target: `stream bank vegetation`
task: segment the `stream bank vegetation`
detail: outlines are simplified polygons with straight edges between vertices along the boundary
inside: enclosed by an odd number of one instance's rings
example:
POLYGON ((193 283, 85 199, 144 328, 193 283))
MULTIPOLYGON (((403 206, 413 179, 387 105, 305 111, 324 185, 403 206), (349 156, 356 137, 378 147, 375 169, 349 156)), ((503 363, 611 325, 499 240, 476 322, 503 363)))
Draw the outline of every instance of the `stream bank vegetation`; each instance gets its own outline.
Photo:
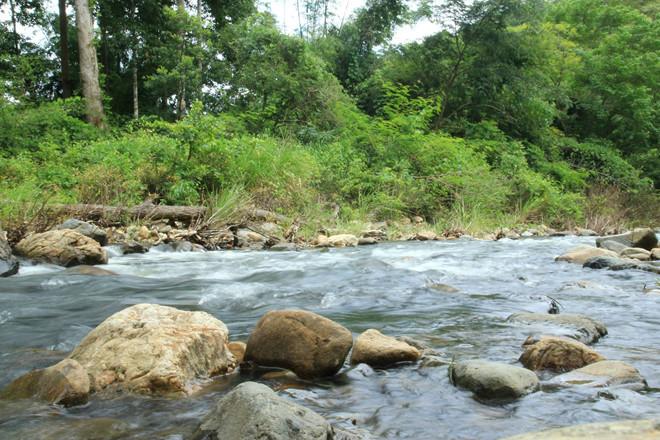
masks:
POLYGON ((97 0, 91 6, 97 52, 82 54, 73 36, 85 21, 48 12, 43 2, 15 1, 10 8, 14 23, 42 28, 48 40, 37 45, 6 22, 0 28, 0 225, 19 234, 44 229, 60 220, 48 217, 48 205, 86 203, 133 207, 148 199, 160 204, 208 206, 206 225, 236 223, 255 206, 299 220, 302 236, 312 238, 321 230, 364 230, 367 223, 421 217, 438 229, 474 233, 524 225, 546 225, 561 229, 580 225, 601 232, 639 224, 657 224, 660 219, 660 164, 659 137, 660 29, 656 22, 657 8, 627 0, 504 0, 416 2, 371 0, 341 23, 313 0, 296 36, 283 34, 269 12, 259 10, 253 1, 188 3, 147 0, 124 2, 97 0), (425 18, 438 24, 438 32, 417 42, 395 45, 390 43, 397 26, 425 18), (101 83, 102 106, 92 105, 80 79, 91 76, 101 83), (88 72, 89 55, 97 58, 100 72, 88 72))

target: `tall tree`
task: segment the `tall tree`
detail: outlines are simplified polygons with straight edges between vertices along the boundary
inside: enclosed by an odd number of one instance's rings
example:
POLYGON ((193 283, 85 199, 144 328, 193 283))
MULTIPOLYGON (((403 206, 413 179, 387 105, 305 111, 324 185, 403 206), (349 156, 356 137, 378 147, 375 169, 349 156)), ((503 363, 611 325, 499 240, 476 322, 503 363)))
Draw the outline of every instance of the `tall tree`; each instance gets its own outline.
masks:
POLYGON ((86 112, 87 119, 90 124, 103 128, 105 127, 105 118, 99 81, 99 75, 97 58, 93 38, 93 23, 88 0, 75 0, 76 20, 79 51, 80 67, 80 75, 81 79, 83 96, 85 100, 86 112))
POLYGON ((60 42, 61 81, 62 93, 63 98, 69 98, 72 94, 72 89, 69 70, 69 58, 68 35, 68 27, 67 4, 66 0, 59 0, 59 20, 60 42))

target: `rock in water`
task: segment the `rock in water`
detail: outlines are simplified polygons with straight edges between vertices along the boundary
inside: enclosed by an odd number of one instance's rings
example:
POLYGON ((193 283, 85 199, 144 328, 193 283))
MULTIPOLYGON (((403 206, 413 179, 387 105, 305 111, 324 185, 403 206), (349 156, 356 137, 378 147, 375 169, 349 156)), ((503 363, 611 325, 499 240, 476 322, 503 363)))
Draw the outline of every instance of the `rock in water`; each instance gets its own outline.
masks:
POLYGON ((104 247, 107 243, 107 233, 102 229, 92 224, 76 219, 72 218, 53 228, 55 230, 60 230, 67 229, 72 230, 96 241, 104 247))
POLYGON ((259 365, 284 368, 291 370, 302 378, 314 378, 334 375, 342 366, 347 355, 352 345, 352 337, 351 332, 342 326, 326 318, 311 312, 294 310, 269 311, 260 319, 248 340, 245 360, 253 362, 259 365))
POLYGON ((654 248, 651 252, 651 259, 654 260, 660 260, 660 248, 654 248))
POLYGON ((67 267, 83 265, 105 264, 108 260, 107 253, 98 242, 79 233, 68 229, 50 231, 29 236, 18 243, 16 250, 19 254, 36 261, 51 263, 67 267))
POLYGON ((421 354, 418 349, 406 343, 389 336, 384 335, 376 329, 369 329, 364 332, 357 338, 352 352, 351 361, 352 364, 364 363, 374 367, 384 367, 401 362, 412 362, 416 361, 420 358, 421 354))
POLYGON ((637 259, 641 261, 646 261, 651 259, 651 252, 642 248, 625 248, 620 254, 621 256, 626 258, 637 259))
POLYGON ((0 277, 8 277, 17 273, 19 268, 19 264, 12 254, 12 251, 6 239, 4 231, 0 230, 0 277))
POLYGON ((333 438, 332 429, 329 423, 322 417, 316 413, 304 407, 278 396, 267 386, 253 382, 243 382, 218 401, 217 405, 205 418, 197 429, 193 436, 193 440, 253 440, 257 439, 272 440, 328 440, 333 438))
POLYGON ((583 245, 581 245, 555 258, 555 261, 564 261, 577 264, 583 264, 591 258, 604 256, 617 257, 617 253, 606 249, 583 245))
POLYGON ((235 360, 227 348, 228 330, 223 323, 205 312, 190 312, 153 304, 138 304, 125 309, 109 317, 87 335, 69 357, 79 362, 90 373, 92 390, 99 391, 113 384, 127 391, 150 394, 188 394, 193 391, 193 381, 232 371, 235 367, 235 360))
POLYGON ((228 343, 228 348, 234 357, 237 365, 240 365, 243 361, 245 356, 246 348, 246 343, 238 341, 228 343))
POLYGON ((628 248, 626 245, 614 240, 605 240, 601 242, 599 247, 605 249, 610 250, 619 254, 623 251, 628 248))
POLYGON ((334 247, 353 247, 358 246, 358 239, 355 235, 347 234, 338 234, 340 235, 335 235, 328 237, 329 246, 334 247))
MULTIPOLYGON (((506 321, 513 322, 520 322, 530 324, 538 324, 558 327, 561 329, 568 330, 567 334, 562 333, 562 335, 569 336, 577 340, 586 344, 595 342, 603 336, 607 335, 607 329, 604 324, 587 316, 574 314, 558 314, 558 315, 534 313, 517 313, 508 317, 506 321)), ((544 328, 544 331, 548 330, 544 328)))
POLYGON ((596 245, 601 248, 604 241, 616 241, 623 244, 627 247, 642 248, 650 251, 658 245, 658 240, 655 231, 649 228, 638 228, 630 232, 624 234, 611 236, 602 237, 596 239, 596 245))
POLYGON ((660 438, 660 419, 656 420, 640 420, 616 422, 596 423, 572 426, 544 431, 525 434, 509 437, 503 440, 589 440, 597 439, 600 440, 656 440, 660 438))
POLYGON ((538 377, 531 371, 521 367, 500 363, 481 360, 459 361, 450 366, 449 373, 451 382, 455 385, 470 390, 480 397, 489 398, 500 398, 507 399, 520 397, 538 390, 540 386, 538 377))
POLYGON ((520 362, 527 368, 533 370, 542 370, 547 369, 557 371, 570 371, 597 362, 605 360, 603 356, 582 343, 571 339, 549 336, 545 336, 538 340, 528 340, 524 345, 524 351, 520 358, 520 362))
POLYGON ((58 363, 45 369, 31 371, 13 381, 0 393, 0 397, 10 399, 30 398, 35 397, 53 404, 61 404, 67 406, 77 405, 86 403, 90 392, 90 383, 88 375, 84 368, 77 361, 70 359, 65 359, 58 363))
POLYGON ((588 365, 584 367, 555 377, 549 383, 554 385, 567 386, 577 385, 595 387, 605 387, 623 385, 635 389, 644 389, 648 385, 637 369, 630 365, 620 361, 609 361, 605 360, 588 365))

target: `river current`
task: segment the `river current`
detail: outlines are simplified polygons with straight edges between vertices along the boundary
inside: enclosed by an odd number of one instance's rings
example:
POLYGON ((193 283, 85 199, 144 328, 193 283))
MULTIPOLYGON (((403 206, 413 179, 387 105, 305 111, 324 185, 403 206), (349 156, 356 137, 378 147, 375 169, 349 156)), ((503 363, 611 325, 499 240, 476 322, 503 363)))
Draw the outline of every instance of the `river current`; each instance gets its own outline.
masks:
POLYGON ((453 241, 389 243, 371 247, 293 252, 222 251, 203 253, 152 252, 142 255, 121 256, 111 247, 108 269, 120 275, 105 277, 64 275, 59 267, 47 265, 23 266, 17 276, 0 280, 0 387, 29 370, 52 365, 67 355, 89 331, 113 313, 136 303, 156 303, 188 310, 204 310, 226 323, 232 340, 246 340, 257 320, 268 310, 292 308, 311 310, 338 322, 357 334, 371 327, 393 336, 407 335, 440 352, 445 359, 481 358, 514 364, 521 353, 521 344, 533 330, 527 325, 505 322, 510 313, 525 311, 546 313, 550 296, 560 302, 564 313, 581 313, 602 321, 610 333, 593 346, 608 359, 625 361, 636 367, 650 384, 647 391, 639 392, 623 389, 602 390, 591 388, 545 389, 513 402, 483 402, 449 383, 446 366, 409 365, 378 371, 363 365, 344 368, 335 378, 312 382, 259 372, 235 374, 218 378, 201 393, 185 399, 154 398, 124 395, 101 399, 92 397, 85 406, 66 408, 30 401, 0 402, 0 439, 104 439, 108 438, 185 439, 218 398, 242 380, 257 380, 279 390, 280 394, 320 413, 335 425, 378 438, 425 439, 496 439, 520 433, 589 422, 647 418, 660 416, 660 296, 644 294, 643 285, 655 285, 658 275, 633 270, 619 272, 585 269, 578 265, 554 262, 554 257, 579 244, 593 244, 594 238, 561 237, 490 242, 462 239, 453 241), (449 284, 459 290, 451 293, 433 288, 433 283, 449 284))

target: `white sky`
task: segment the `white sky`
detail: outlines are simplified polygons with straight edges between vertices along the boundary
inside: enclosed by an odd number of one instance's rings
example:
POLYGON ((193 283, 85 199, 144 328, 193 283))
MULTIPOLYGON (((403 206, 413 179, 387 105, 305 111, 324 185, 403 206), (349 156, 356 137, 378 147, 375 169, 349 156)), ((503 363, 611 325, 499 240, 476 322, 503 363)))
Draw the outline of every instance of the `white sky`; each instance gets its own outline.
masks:
MULTIPOLYGON (((260 10, 270 10, 277 19, 282 32, 293 34, 298 30, 297 2, 303 3, 303 0, 268 0, 261 2, 260 10)), ((415 41, 421 41, 423 38, 439 31, 441 26, 436 23, 432 23, 427 20, 423 20, 413 25, 400 26, 395 32, 392 44, 400 44, 415 41)), ((331 11, 334 16, 333 23, 338 25, 343 21, 349 20, 353 12, 358 8, 364 6, 367 0, 335 0, 331 11)), ((19 26, 19 32, 23 35, 28 37, 35 42, 43 42, 48 38, 43 30, 38 28, 19 26)), ((57 0, 46 0, 47 10, 56 13, 58 9, 57 0)), ((6 4, 0 11, 0 20, 9 20, 8 6, 6 4)), ((71 7, 68 12, 72 13, 71 7)))

